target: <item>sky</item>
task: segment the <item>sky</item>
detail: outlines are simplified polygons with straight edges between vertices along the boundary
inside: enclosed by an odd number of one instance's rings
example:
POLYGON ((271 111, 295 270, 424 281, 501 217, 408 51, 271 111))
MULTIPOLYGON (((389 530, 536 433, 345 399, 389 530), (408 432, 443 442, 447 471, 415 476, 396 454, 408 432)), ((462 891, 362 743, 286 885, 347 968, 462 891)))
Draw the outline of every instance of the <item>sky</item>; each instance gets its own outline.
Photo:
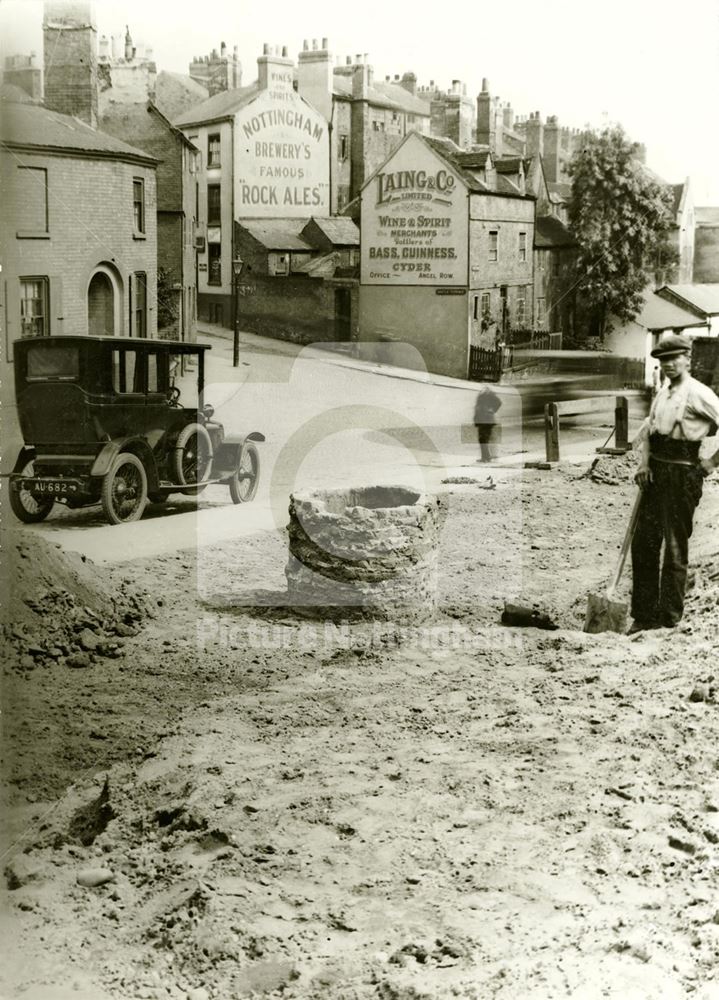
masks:
MULTIPOLYGON (((187 73, 192 56, 208 54, 224 40, 230 50, 238 44, 245 85, 256 79, 256 61, 264 43, 286 47, 295 60, 305 39, 328 37, 330 50, 344 62, 346 56, 366 53, 378 79, 414 70, 421 86, 432 81, 447 89, 455 78, 465 82, 469 96, 476 97, 486 76, 492 94, 511 102, 516 114, 558 114, 560 124, 575 127, 620 122, 632 138, 647 145, 649 167, 673 184, 690 175, 695 204, 719 204, 719 0, 606 0, 592 5, 576 0, 518 0, 495 4, 461 0, 369 0, 344 4, 333 0, 223 0, 95 0, 98 35, 123 34, 128 23, 134 43, 152 46, 158 69, 187 73)), ((41 64, 43 0, 0 0, 0 55, 37 51, 41 64)))

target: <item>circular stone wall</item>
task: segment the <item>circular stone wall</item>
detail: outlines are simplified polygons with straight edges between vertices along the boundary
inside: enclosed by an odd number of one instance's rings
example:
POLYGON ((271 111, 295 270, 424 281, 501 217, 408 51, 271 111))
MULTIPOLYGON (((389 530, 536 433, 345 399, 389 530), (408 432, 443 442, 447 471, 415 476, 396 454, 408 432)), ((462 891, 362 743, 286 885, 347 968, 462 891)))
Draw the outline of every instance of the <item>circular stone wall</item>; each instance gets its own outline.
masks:
POLYGON ((289 559, 285 571, 291 604, 305 613, 326 614, 331 608, 356 609, 374 617, 407 621, 423 617, 436 606, 438 541, 442 508, 438 499, 401 486, 375 486, 354 489, 310 491, 292 494, 290 498, 289 559))

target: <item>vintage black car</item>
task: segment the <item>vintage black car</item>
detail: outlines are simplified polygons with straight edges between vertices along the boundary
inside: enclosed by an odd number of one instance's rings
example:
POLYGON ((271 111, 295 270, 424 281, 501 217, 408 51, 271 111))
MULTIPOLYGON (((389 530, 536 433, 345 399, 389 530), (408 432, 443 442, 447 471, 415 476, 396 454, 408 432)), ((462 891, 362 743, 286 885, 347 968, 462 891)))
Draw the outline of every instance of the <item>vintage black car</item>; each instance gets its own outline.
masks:
POLYGON ((213 407, 204 401, 204 355, 210 346, 172 341, 82 336, 57 336, 17 341, 14 345, 15 388, 19 419, 25 444, 10 476, 10 503, 17 517, 28 524, 46 519, 56 501, 73 508, 100 503, 107 518, 113 525, 141 518, 147 502, 161 503, 173 492, 195 496, 212 483, 227 484, 233 503, 252 500, 257 492, 260 464, 256 441, 264 441, 264 435, 255 431, 241 436, 225 434, 222 424, 213 420, 213 407))

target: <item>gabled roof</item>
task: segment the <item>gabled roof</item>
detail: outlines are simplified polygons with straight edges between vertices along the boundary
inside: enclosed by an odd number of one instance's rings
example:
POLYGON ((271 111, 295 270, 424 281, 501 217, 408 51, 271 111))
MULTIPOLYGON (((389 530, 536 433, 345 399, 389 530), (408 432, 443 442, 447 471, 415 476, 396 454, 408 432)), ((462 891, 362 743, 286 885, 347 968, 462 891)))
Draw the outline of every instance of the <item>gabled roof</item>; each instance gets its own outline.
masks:
POLYGON ((547 181, 547 187, 551 195, 556 195, 561 201, 568 201, 571 196, 572 184, 567 182, 551 182, 547 181))
POLYGON ((509 182, 506 177, 498 176, 497 181, 497 188, 492 188, 476 173, 466 166, 468 158, 476 156, 475 153, 464 151, 451 140, 425 136, 420 137, 425 142, 459 174, 471 192, 499 194, 512 197, 533 198, 534 196, 521 193, 517 187, 509 182))
POLYGON ((301 237, 301 232, 307 223, 307 219, 294 219, 290 218, 270 219, 265 218, 254 220, 243 220, 238 224, 268 250, 285 250, 312 251, 313 247, 301 237))
POLYGON ((41 101, 34 99, 20 87, 14 84, 7 82, 2 82, 0 85, 0 101, 27 104, 40 104, 41 101))
POLYGON ((667 295, 704 317, 719 315, 719 283, 711 284, 677 284, 665 285, 657 290, 660 296, 667 295))
POLYGON ((194 106, 174 119, 173 124, 181 127, 224 119, 231 117, 260 93, 258 85, 256 82, 246 87, 221 92, 194 106))
POLYGON ((45 150, 61 150, 73 155, 85 153, 89 156, 142 162, 154 166, 159 162, 156 158, 110 135, 95 129, 79 119, 58 113, 41 106, 30 104, 8 103, 4 104, 0 120, 0 144, 11 147, 34 148, 45 150))
POLYGON ((719 225, 719 207, 708 206, 704 207, 695 207, 695 221, 697 225, 719 225))
POLYGON ((537 216, 535 224, 534 246, 539 249, 550 248, 563 248, 577 246, 576 241, 568 229, 560 220, 553 216, 537 216))
POLYGON ((495 159, 495 168, 498 173, 506 174, 517 173, 524 168, 524 159, 518 156, 508 157, 501 157, 495 159))
POLYGON ((694 314, 663 298, 657 293, 652 291, 647 296, 640 312, 633 321, 650 331, 656 331, 670 329, 685 329, 705 325, 694 314))
POLYGON ((359 246, 360 240, 360 233, 358 227, 351 218, 343 217, 312 217, 312 220, 334 246, 359 246))
POLYGON ((672 200, 672 204, 671 209, 673 217, 676 217, 680 209, 685 187, 684 183, 680 184, 676 184, 670 185, 670 192, 672 200))

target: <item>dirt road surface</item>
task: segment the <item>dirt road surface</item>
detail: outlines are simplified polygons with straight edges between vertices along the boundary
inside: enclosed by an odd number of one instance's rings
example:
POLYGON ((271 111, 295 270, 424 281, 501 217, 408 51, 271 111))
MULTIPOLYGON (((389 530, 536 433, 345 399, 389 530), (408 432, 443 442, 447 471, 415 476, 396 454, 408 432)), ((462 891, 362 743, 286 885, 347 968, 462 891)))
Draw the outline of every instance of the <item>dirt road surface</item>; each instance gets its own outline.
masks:
POLYGON ((470 484, 451 488, 441 550, 440 609, 417 629, 381 622, 347 625, 294 617, 282 602, 287 544, 279 533, 261 532, 114 566, 86 567, 104 588, 145 591, 162 601, 114 658, 91 656, 89 666, 7 664, 4 676, 3 768, 7 778, 0 995, 8 1000, 228 1000, 249 996, 309 1000, 434 1000, 444 998, 673 1000, 719 996, 719 762, 717 670, 719 481, 708 480, 693 541, 693 583, 683 626, 632 637, 581 632, 587 592, 607 583, 631 502, 630 479, 613 484, 582 477, 587 467, 567 465, 550 473, 528 472, 502 479, 492 491, 470 484), (557 631, 504 628, 497 623, 505 599, 535 601, 561 625, 557 631))

